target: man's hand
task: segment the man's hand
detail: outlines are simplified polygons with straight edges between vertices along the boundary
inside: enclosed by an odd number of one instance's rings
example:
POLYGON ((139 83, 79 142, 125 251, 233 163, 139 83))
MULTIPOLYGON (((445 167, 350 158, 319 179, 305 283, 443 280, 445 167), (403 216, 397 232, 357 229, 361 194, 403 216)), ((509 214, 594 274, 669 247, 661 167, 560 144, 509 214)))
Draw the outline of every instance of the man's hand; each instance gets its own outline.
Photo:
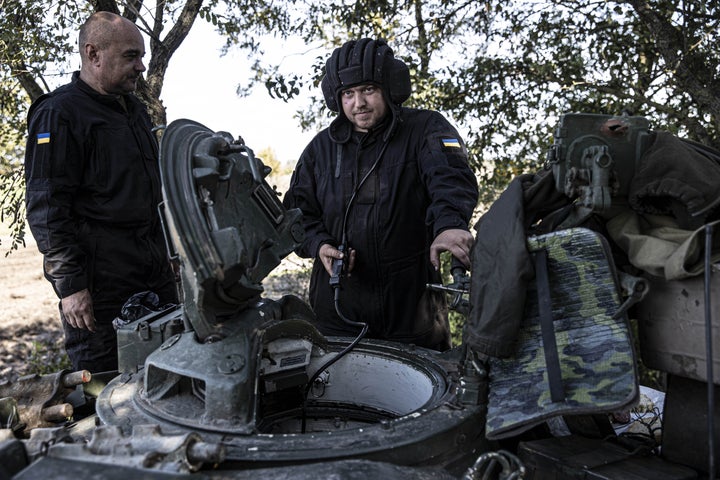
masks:
POLYGON ((464 265, 468 270, 471 268, 470 253, 475 240, 469 231, 461 229, 448 229, 440 233, 433 242, 430 248, 430 260, 436 271, 440 269, 440 254, 444 251, 448 251, 464 265))
POLYGON ((346 264, 348 273, 353 269, 356 252, 354 249, 350 249, 347 256, 341 251, 329 244, 324 244, 319 248, 318 256, 329 276, 332 276, 332 264, 334 259, 346 258, 347 262, 346 264))
POLYGON ((86 329, 94 333, 95 329, 95 322, 92 299, 87 288, 61 299, 61 306, 64 318, 69 325, 75 328, 86 329))

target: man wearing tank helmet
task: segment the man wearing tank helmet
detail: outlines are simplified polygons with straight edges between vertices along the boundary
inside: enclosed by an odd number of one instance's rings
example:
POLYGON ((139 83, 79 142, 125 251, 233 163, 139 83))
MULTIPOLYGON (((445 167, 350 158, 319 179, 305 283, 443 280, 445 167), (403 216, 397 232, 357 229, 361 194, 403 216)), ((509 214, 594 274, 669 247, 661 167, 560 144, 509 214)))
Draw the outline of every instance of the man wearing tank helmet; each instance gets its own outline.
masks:
POLYGON ((296 166, 284 203, 286 208, 301 208, 306 235, 296 252, 302 257, 315 259, 310 283, 310 302, 316 314, 318 328, 323 334, 333 336, 356 336, 360 330, 358 323, 368 324, 367 337, 408 343, 443 351, 451 346, 444 294, 426 289, 426 283, 440 283, 439 254, 446 250, 469 268, 469 255, 474 239, 467 227, 478 199, 477 181, 468 165, 466 148, 456 129, 438 112, 401 107, 411 92, 408 67, 395 56, 385 40, 363 39, 348 42, 335 50, 327 61, 322 90, 328 107, 339 114, 328 128, 320 132, 304 150, 296 166), (345 274, 340 278, 332 272, 341 258, 345 274))

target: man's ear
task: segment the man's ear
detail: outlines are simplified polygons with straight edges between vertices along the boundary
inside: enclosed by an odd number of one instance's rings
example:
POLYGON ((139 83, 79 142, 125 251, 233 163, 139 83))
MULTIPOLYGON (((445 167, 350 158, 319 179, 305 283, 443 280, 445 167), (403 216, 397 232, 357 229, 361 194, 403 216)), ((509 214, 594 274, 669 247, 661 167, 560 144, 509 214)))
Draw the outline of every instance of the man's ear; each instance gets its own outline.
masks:
POLYGON ((95 45, 87 42, 84 46, 84 50, 85 56, 91 63, 97 62, 99 58, 99 51, 95 45))

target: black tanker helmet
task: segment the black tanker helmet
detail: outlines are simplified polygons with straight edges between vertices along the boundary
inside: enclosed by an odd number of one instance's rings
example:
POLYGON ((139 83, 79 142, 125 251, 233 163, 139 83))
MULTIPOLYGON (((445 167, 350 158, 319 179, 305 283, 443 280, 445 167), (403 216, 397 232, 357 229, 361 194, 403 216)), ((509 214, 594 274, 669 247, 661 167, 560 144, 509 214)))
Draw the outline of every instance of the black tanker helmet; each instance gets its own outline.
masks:
POLYGON ((340 111, 340 95, 342 91, 357 85, 369 83, 380 86, 392 110, 396 110, 411 95, 411 85, 408 67, 403 61, 395 58, 392 50, 383 39, 374 40, 367 38, 350 41, 335 49, 326 63, 325 75, 321 83, 322 91, 328 108, 336 113, 340 111))

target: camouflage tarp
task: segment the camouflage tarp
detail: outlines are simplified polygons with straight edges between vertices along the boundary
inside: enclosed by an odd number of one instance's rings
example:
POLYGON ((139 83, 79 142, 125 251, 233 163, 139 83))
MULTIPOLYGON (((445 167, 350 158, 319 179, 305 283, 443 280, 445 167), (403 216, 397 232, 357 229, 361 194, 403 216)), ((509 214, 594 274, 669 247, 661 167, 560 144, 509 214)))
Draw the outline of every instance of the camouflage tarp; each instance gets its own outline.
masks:
POLYGON ((612 318, 621 303, 614 270, 604 238, 589 229, 576 228, 528 238, 528 250, 532 253, 546 248, 548 254, 547 265, 554 327, 565 399, 557 402, 551 401, 538 309, 537 287, 534 280, 529 286, 523 322, 515 354, 507 359, 493 358, 490 363, 489 390, 486 436, 491 439, 513 436, 555 416, 609 412, 621 409, 635 402, 639 392, 635 359, 626 316, 622 315, 617 319, 612 318))

